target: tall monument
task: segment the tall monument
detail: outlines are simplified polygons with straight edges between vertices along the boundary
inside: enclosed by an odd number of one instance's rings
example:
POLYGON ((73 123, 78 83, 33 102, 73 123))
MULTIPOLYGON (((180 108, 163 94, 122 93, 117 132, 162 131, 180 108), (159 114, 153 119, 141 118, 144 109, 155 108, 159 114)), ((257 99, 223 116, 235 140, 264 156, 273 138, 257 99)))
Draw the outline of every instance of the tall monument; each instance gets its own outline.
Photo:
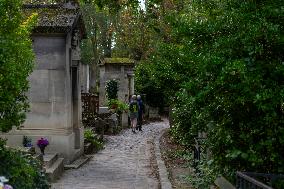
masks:
POLYGON ((27 118, 22 127, 14 129, 3 137, 8 139, 7 144, 11 146, 19 146, 22 144, 23 136, 29 136, 35 146, 38 139, 44 137, 48 139, 50 144, 46 149, 46 153, 58 153, 60 157, 64 157, 64 163, 70 163, 83 153, 83 128, 81 118, 81 81, 83 66, 80 60, 80 41, 84 36, 84 25, 82 20, 78 3, 71 1, 31 1, 25 1, 24 11, 27 15, 36 11, 39 15, 39 22, 32 35, 33 44, 33 48, 35 55, 35 68, 29 79, 30 81, 30 88, 27 94, 30 102, 30 112, 27 113, 27 118))

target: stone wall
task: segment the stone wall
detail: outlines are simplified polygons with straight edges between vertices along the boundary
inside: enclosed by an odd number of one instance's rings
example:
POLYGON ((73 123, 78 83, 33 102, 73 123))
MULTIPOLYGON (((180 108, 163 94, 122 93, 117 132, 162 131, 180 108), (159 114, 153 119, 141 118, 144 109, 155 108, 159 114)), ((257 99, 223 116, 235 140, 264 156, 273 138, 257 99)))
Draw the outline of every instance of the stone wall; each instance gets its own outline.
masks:
POLYGON ((66 110, 70 109, 70 104, 67 96, 70 89, 70 84, 67 80, 66 60, 65 37, 63 36, 53 36, 49 37, 43 36, 33 36, 33 47, 36 57, 36 64, 34 72, 30 75, 30 89, 28 93, 28 97, 30 102, 30 111, 27 115, 27 119, 24 125, 27 128, 66 128, 70 127, 71 124, 68 118, 70 113, 66 110))
POLYGON ((80 71, 81 85, 81 92, 84 93, 88 93, 90 88, 90 82, 89 82, 90 80, 89 67, 90 69, 89 65, 85 64, 82 64, 81 67, 80 71))
MULTIPOLYGON (((23 135, 30 137, 34 146, 39 138, 44 137, 48 139, 50 144, 46 149, 46 153, 57 153, 64 158, 65 163, 69 163, 82 154, 83 150, 83 130, 81 116, 81 76, 85 74, 79 72, 85 70, 81 65, 79 60, 71 61, 72 54, 71 45, 71 32, 66 35, 59 35, 51 34, 35 35, 32 37, 33 41, 33 48, 36 56, 35 63, 35 67, 33 73, 29 76, 30 84, 30 88, 27 94, 30 104, 30 112, 27 113, 27 118, 22 127, 18 129, 14 128, 11 132, 0 136, 8 139, 7 144, 10 146, 22 146, 23 135)), ((38 152, 40 150, 36 148, 38 152)))
POLYGON ((107 81, 113 79, 117 79, 119 84, 118 97, 118 99, 124 102, 128 103, 129 97, 129 91, 131 87, 129 82, 130 80, 128 76, 128 72, 132 72, 133 68, 133 65, 129 65, 115 64, 106 64, 100 66, 100 91, 99 89, 100 95, 100 106, 105 106, 107 102, 106 96, 105 87, 107 81))

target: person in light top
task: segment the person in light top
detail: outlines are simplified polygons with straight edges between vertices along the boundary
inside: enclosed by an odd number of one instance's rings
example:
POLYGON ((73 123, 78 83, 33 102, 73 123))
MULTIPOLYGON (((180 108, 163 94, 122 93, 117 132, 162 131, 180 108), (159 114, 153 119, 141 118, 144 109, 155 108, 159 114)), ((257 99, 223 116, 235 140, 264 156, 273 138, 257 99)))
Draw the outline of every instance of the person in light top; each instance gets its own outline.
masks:
POLYGON ((132 132, 135 133, 135 131, 137 124, 138 113, 139 107, 137 100, 137 99, 136 95, 132 95, 131 100, 129 106, 129 115, 131 124, 132 132))

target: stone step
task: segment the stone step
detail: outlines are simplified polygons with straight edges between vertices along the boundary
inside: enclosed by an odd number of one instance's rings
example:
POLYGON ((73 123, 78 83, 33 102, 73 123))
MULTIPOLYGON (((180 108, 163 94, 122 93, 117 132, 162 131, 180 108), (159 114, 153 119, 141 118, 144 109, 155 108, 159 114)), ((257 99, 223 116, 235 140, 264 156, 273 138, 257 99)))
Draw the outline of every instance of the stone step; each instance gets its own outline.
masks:
POLYGON ((46 168, 46 173, 50 181, 53 182, 57 180, 62 174, 64 170, 64 166, 63 162, 64 158, 59 158, 50 166, 52 167, 46 168))
POLYGON ((218 187, 218 188, 223 189, 236 189, 229 181, 224 178, 224 177, 221 176, 217 178, 214 182, 218 187))
POLYGON ((65 165, 64 168, 67 169, 77 169, 86 163, 89 159, 93 157, 92 155, 86 155, 82 156, 70 164, 69 165, 65 165))
POLYGON ((53 154, 49 153, 51 154, 45 154, 43 157, 43 164, 46 169, 51 167, 56 161, 58 158, 58 153, 51 153, 53 154))

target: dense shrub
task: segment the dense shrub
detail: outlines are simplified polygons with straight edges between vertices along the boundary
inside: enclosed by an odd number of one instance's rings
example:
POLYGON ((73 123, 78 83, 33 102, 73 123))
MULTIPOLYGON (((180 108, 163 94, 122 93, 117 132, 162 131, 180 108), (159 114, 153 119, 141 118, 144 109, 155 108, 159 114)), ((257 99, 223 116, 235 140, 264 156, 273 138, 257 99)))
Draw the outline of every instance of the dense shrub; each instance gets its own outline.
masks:
POLYGON ((99 135, 95 133, 90 129, 85 129, 84 134, 84 139, 85 143, 91 143, 94 148, 95 151, 97 151, 103 148, 103 143, 102 139, 100 139, 99 135))
POLYGON ((118 81, 114 79, 110 80, 109 79, 106 83, 105 89, 106 91, 106 95, 108 100, 115 99, 119 98, 118 97, 118 90, 119 86, 118 85, 118 81))
POLYGON ((241 170, 260 172, 284 173, 284 159, 283 155, 284 147, 284 103, 284 55, 283 51, 284 47, 283 39, 284 13, 283 4, 281 0, 242 1, 238 0, 198 0, 194 1, 184 1, 183 9, 178 12, 172 12, 163 18, 171 25, 170 41, 161 42, 152 58, 152 66, 149 74, 154 76, 156 88, 162 87, 163 93, 173 96, 174 114, 175 125, 171 131, 182 144, 192 145, 193 138, 200 131, 207 131, 207 139, 206 143, 211 152, 211 158, 209 162, 204 164, 214 170, 218 169, 219 173, 232 178, 236 170, 241 170))
POLYGON ((122 114, 123 112, 127 112, 129 107, 127 106, 129 105, 120 100, 116 99, 112 99, 107 102, 109 110, 110 109, 114 109, 115 113, 122 114))
POLYGON ((135 91, 139 94, 145 94, 146 96, 145 102, 149 105, 153 107, 163 107, 165 104, 165 97, 163 88, 157 83, 156 84, 157 81, 153 75, 152 71, 153 69, 154 64, 144 62, 136 66, 135 71, 135 91))
POLYGON ((190 125, 184 133, 195 134, 199 131, 206 131, 208 135, 208 146, 212 152, 213 164, 218 166, 225 175, 225 170, 231 171, 240 170, 264 172, 284 173, 283 151, 284 147, 284 115, 282 110, 284 95, 284 70, 282 49, 284 49, 283 38, 283 9, 279 9, 280 1, 262 1, 258 2, 250 1, 226 1, 219 3, 213 0, 205 4, 201 1, 197 4, 193 4, 195 13, 186 19, 181 19, 180 34, 184 41, 192 41, 185 51, 189 58, 195 62, 192 66, 196 74, 191 76, 190 80, 184 83, 183 89, 178 95, 178 104, 176 114, 180 120, 188 121, 190 125), (187 113, 187 118, 183 117, 187 113))
POLYGON ((41 168, 41 165, 39 161, 30 155, 13 149, 9 149, 5 147, 5 142, 2 140, 0 140, 0 175, 4 176, 9 180, 9 184, 15 189, 46 189, 50 188, 47 178, 41 168))
POLYGON ((21 0, 1 0, 0 3, 0 75, 0 131, 9 131, 14 126, 18 126, 25 120, 25 110, 27 112, 28 104, 25 92, 28 90, 28 82, 27 78, 32 71, 33 65, 33 59, 32 44, 30 38, 30 32, 36 20, 35 14, 25 20, 24 20, 21 14, 22 2, 21 0))

